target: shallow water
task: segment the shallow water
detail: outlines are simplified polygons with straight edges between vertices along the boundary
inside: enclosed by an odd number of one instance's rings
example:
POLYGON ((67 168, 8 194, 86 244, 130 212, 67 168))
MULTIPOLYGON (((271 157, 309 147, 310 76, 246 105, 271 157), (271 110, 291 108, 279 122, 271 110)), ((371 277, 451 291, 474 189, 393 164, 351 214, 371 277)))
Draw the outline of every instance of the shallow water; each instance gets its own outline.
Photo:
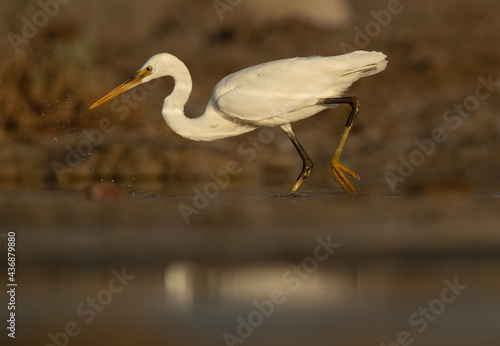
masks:
MULTIPOLYGON (((192 195, 172 194, 146 194, 99 201, 87 199, 82 193, 54 191, 24 192, 0 192, 1 254, 6 259, 8 232, 16 232, 16 341, 26 345, 111 345, 224 344, 273 345, 277 344, 362 345, 404 344, 427 345, 469 345, 474 343, 494 346, 499 338, 500 296, 499 215, 500 199, 497 193, 402 196, 361 196, 354 198, 330 192, 314 193, 306 191, 302 197, 286 198, 276 193, 243 195, 226 190, 216 198, 195 202, 192 195), (182 204, 197 211, 187 218, 181 213, 182 204)), ((7 273, 7 263, 3 259, 1 272, 7 273)), ((7 312, 7 301, 4 297, 2 311, 7 312)))

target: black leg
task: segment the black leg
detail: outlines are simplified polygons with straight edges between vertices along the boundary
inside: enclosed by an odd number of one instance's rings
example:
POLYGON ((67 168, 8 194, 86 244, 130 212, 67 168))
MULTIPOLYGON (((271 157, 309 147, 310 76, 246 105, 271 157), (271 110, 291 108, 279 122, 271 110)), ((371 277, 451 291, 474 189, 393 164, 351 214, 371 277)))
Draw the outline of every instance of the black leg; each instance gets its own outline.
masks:
POLYGON ((298 189, 304 181, 310 174, 314 165, 304 149, 291 129, 291 126, 286 127, 282 126, 283 129, 287 134, 303 161, 303 166, 302 171, 297 180, 291 188, 288 193, 290 195, 294 194, 298 189))
POLYGON ((318 105, 325 105, 344 104, 348 104, 351 106, 351 110, 350 114, 346 123, 346 127, 351 127, 358 113, 360 107, 360 103, 358 98, 356 97, 337 97, 339 98, 335 98, 321 99, 318 103, 318 105))

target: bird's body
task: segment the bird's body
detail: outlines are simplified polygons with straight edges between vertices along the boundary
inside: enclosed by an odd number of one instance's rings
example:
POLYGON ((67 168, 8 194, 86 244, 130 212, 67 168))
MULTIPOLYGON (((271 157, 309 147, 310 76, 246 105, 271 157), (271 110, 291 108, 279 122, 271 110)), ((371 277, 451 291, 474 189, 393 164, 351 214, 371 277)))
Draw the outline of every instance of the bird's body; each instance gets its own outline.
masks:
MULTIPOLYGON (((297 58, 278 60, 250 67, 226 76, 215 87, 204 114, 197 118, 189 118, 185 116, 184 109, 192 90, 192 81, 189 71, 183 62, 174 56, 167 53, 162 53, 152 56, 133 77, 94 103, 93 108, 127 90, 137 85, 164 76, 174 77, 175 85, 171 94, 165 98, 162 114, 168 125, 177 133, 186 138, 199 141, 209 141, 239 135, 259 128, 280 126, 289 136, 304 161, 304 166, 301 176, 290 192, 294 193, 309 174, 313 164, 306 170, 306 161, 310 160, 293 133, 290 123, 307 118, 338 103, 350 103, 353 109, 348 122, 349 129, 357 113, 358 101, 353 98, 339 98, 348 87, 359 78, 375 74, 385 69, 387 62, 383 53, 358 51, 353 53, 332 57, 321 57, 297 58)), ((345 188, 351 186, 347 191, 353 193, 354 189, 344 176, 345 188)), ((350 174, 354 175, 353 171, 343 170, 350 174)), ((344 146, 342 142, 338 155, 344 146)), ((343 135, 347 137, 348 131, 343 135)))

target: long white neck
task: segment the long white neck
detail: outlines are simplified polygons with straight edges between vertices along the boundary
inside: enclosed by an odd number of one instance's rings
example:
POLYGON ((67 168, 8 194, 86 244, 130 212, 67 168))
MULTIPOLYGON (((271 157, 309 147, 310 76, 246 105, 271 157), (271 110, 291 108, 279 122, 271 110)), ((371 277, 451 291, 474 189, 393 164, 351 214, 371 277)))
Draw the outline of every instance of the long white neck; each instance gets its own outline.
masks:
POLYGON ((163 107, 162 114, 167 124, 173 131, 182 136, 189 139, 199 141, 209 141, 234 136, 254 130, 255 127, 242 125, 224 118, 220 112, 216 110, 212 104, 213 100, 210 100, 204 113, 200 116, 196 118, 189 118, 185 116, 184 109, 192 90, 192 81, 191 76, 187 68, 183 62, 174 56, 169 55, 168 62, 160 68, 165 70, 159 72, 160 75, 167 75, 173 77, 175 84, 174 88, 171 94, 165 98, 163 107))
POLYGON ((175 85, 171 94, 165 98, 163 107, 162 114, 166 122, 173 131, 186 138, 194 140, 210 140, 207 137, 207 124, 204 123, 206 113, 214 110, 209 106, 204 114, 197 118, 189 118, 185 116, 184 108, 190 96, 192 89, 192 79, 188 69, 182 61, 172 55, 169 62, 168 74, 174 79, 175 85))

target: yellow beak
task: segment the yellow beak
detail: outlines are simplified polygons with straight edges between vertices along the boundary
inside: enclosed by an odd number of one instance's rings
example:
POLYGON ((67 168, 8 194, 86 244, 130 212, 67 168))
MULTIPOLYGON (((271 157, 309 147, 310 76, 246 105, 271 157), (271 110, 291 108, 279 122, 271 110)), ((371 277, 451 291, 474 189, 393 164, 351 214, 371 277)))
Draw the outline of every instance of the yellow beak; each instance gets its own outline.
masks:
POLYGON ((128 80, 115 88, 95 102, 90 108, 90 110, 106 102, 127 91, 142 83, 143 78, 147 77, 147 76, 151 75, 151 71, 145 70, 147 69, 142 69, 137 72, 128 80))

